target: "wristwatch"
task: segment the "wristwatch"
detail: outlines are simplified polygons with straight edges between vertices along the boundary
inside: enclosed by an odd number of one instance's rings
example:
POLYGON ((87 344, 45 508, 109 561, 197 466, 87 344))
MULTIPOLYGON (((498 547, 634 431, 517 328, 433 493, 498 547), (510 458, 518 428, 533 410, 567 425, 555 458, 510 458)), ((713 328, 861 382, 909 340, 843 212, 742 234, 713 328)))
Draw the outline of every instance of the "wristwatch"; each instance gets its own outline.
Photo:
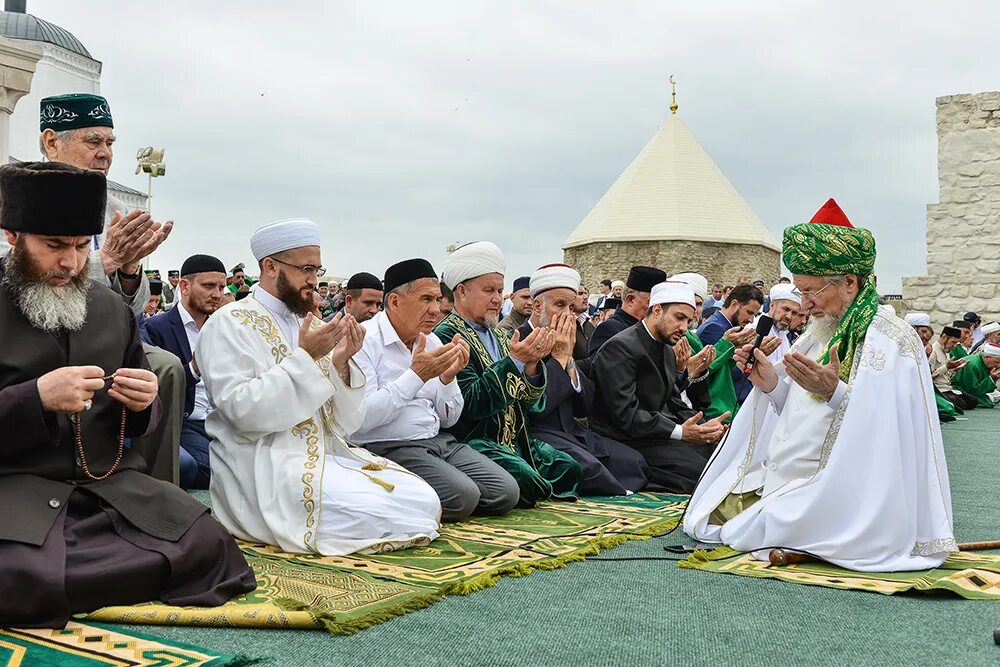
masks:
POLYGON ((116 272, 120 279, 131 280, 140 280, 142 275, 141 271, 134 274, 129 274, 124 272, 119 268, 116 272))

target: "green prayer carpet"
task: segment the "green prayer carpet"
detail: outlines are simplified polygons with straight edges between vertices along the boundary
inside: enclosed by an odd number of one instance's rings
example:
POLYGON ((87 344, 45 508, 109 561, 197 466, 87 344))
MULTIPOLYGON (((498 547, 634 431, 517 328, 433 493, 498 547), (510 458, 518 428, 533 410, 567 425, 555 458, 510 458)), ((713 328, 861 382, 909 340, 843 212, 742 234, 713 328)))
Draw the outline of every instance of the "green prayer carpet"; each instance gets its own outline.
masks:
MULTIPOLYGON (((533 666, 574 665, 742 665, 781 664, 812 665, 983 665, 1000 663, 1000 650, 991 635, 1000 624, 1000 604, 925 594, 879 595, 743 577, 721 576, 677 567, 677 563, 664 560, 590 560, 524 577, 503 577, 495 586, 468 596, 450 596, 433 605, 347 637, 332 636, 324 632, 141 626, 134 629, 226 653, 273 656, 275 665, 420 665, 424 667, 464 665, 533 666)), ((1000 410, 972 410, 966 420, 943 425, 951 481, 957 540, 962 541, 1000 539, 1000 498, 996 484, 997 461, 1000 456, 1000 410)), ((679 531, 662 538, 630 543, 602 553, 600 558, 664 558, 663 544, 689 544, 679 531)))

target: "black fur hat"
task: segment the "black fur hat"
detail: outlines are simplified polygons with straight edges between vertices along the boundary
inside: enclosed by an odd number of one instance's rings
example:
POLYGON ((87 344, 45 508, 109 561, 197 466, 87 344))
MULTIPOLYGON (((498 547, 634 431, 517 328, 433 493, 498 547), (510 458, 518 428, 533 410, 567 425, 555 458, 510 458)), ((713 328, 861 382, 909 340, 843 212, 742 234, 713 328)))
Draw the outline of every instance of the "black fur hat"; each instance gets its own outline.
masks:
POLYGON ((103 230, 107 195, 105 176, 99 172, 81 169, 67 164, 51 162, 28 162, 17 164, 10 164, 0 167, 0 227, 7 230, 51 236, 87 236, 100 234, 103 230))

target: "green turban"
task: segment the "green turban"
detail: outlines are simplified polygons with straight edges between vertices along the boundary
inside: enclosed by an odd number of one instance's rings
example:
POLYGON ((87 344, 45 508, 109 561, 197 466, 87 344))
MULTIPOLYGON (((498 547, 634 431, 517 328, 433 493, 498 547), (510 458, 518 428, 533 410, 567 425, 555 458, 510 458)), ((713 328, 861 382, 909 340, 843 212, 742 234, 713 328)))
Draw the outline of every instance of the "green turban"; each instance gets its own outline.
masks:
POLYGON ((40 107, 40 132, 50 128, 56 132, 81 128, 102 126, 114 128, 113 120, 107 100, 102 96, 86 93, 75 93, 48 97, 41 100, 40 107))
POLYGON ((821 276, 838 276, 850 274, 870 275, 874 268, 876 256, 875 240, 869 230, 830 224, 804 223, 787 228, 784 232, 782 254, 783 263, 793 274, 821 276))

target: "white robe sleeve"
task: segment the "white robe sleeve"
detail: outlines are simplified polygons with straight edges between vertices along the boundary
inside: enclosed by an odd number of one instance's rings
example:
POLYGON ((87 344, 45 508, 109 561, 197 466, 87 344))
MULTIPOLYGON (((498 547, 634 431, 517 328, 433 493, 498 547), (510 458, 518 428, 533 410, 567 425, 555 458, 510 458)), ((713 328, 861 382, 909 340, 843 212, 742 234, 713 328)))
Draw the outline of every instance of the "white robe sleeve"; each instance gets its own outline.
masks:
MULTIPOLYGON (((334 372, 329 380, 305 350, 300 347, 275 365, 259 373, 260 361, 255 358, 254 349, 260 345, 249 336, 257 334, 240 325, 225 311, 220 311, 207 321, 200 334, 196 350, 196 356, 211 404, 227 421, 246 435, 284 432, 307 419, 338 393, 349 391, 334 372)), ((354 390, 363 392, 363 386, 354 390)))

